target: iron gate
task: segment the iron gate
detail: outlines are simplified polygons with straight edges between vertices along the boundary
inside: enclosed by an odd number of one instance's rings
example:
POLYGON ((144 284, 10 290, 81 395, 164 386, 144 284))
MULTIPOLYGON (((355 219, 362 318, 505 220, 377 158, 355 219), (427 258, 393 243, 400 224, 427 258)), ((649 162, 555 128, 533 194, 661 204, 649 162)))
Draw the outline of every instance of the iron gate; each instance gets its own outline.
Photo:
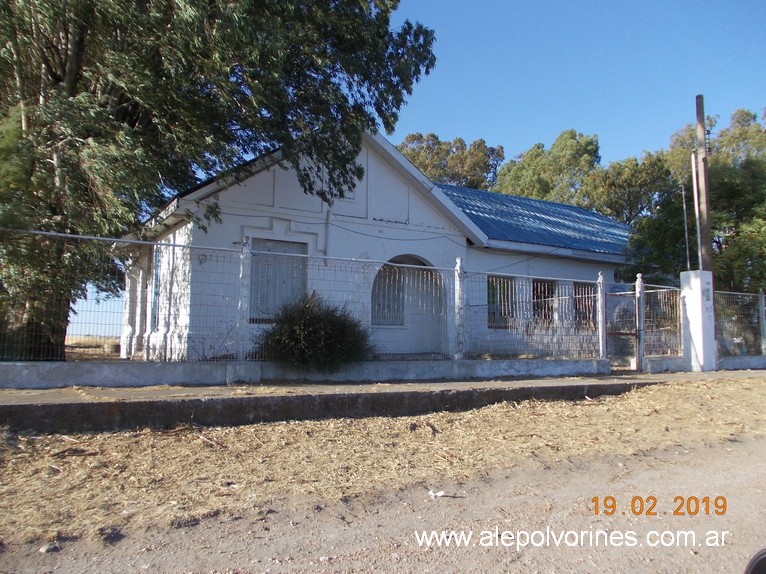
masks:
POLYGON ((614 367, 620 367, 634 369, 638 368, 637 352, 638 348, 638 319, 636 294, 632 291, 606 293, 607 331, 607 354, 614 367))

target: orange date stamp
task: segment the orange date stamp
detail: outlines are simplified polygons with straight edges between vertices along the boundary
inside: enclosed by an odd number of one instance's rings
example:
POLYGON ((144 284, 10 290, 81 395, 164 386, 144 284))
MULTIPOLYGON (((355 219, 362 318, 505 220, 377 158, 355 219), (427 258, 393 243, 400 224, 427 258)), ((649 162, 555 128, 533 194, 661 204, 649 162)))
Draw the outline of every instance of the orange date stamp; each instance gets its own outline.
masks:
POLYGON ((618 500, 615 496, 593 497, 591 501, 595 515, 669 516, 722 516, 726 514, 728 506, 726 496, 706 496, 702 497, 694 496, 674 496, 672 503, 664 507, 659 503, 657 497, 649 495, 647 496, 634 496, 630 499, 618 500))

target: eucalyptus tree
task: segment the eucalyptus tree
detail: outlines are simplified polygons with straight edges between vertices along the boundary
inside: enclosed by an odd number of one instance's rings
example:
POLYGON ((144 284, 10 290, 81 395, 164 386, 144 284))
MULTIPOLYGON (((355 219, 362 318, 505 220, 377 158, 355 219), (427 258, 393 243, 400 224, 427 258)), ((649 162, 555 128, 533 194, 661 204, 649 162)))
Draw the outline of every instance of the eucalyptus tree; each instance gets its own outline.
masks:
MULTIPOLYGON (((738 110, 732 114, 729 126, 718 128, 718 117, 708 118, 709 180, 715 288, 733 291, 756 291, 766 288, 766 127, 752 111, 738 110)), ((664 195, 654 210, 637 220, 629 244, 629 255, 634 259, 634 269, 656 272, 660 276, 675 276, 685 268, 683 206, 682 193, 664 195)), ((689 224, 687 232, 691 239, 691 265, 696 266, 696 241, 692 195, 691 154, 696 148, 693 125, 688 125, 675 134, 665 155, 678 190, 685 189, 689 224)))
MULTIPOLYGON (((302 0, 162 0, 125 2, 118 0, 5 0, 0 7, 0 164, 12 166, 0 172, 0 222, 6 226, 74 234, 114 236, 138 229, 142 221, 176 192, 196 183, 199 178, 232 170, 245 158, 280 151, 284 163, 295 169, 304 191, 330 202, 344 195, 364 173, 357 160, 364 131, 393 130, 400 110, 415 83, 435 65, 433 32, 421 24, 407 21, 395 29, 390 22, 399 0, 340 0, 333 2, 306 2, 302 0)), ((28 239, 5 232, 0 253, 0 329, 38 333, 36 340, 13 354, 25 358, 63 358, 63 339, 70 302, 83 294, 84 284, 98 280, 102 271, 91 264, 93 256, 59 242, 28 239)), ((200 221, 216 217, 215 205, 210 205, 199 215, 200 221)))
POLYGON ((450 141, 442 141, 436 134, 430 133, 426 134, 414 133, 406 136, 404 141, 396 147, 425 175, 434 182, 450 184, 477 189, 488 189, 495 184, 497 171, 504 158, 503 146, 487 146, 485 139, 477 139, 468 146, 463 138, 458 137, 450 141))
POLYGON ((641 158, 631 157, 624 160, 613 162, 603 168, 596 168, 587 175, 582 188, 582 201, 585 206, 631 226, 642 217, 651 216, 664 202, 666 197, 680 191, 677 183, 673 176, 667 161, 665 152, 661 151, 655 153, 645 152, 641 158))
POLYGON ((527 151, 504 164, 499 168, 495 190, 504 193, 576 205, 583 205, 587 202, 583 192, 583 185, 587 176, 600 164, 598 137, 594 135, 588 136, 571 129, 562 132, 548 150, 542 143, 535 144, 527 151))

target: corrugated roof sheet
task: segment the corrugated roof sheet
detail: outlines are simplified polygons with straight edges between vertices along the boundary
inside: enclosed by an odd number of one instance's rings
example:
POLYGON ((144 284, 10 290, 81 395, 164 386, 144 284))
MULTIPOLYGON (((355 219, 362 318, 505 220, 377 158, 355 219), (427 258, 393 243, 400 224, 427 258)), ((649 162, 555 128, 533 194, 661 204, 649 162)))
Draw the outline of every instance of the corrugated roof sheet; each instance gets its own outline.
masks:
POLYGON ((629 226, 584 208, 522 197, 437 183, 438 188, 483 232, 492 240, 515 242, 616 255, 622 255, 628 239, 629 226))

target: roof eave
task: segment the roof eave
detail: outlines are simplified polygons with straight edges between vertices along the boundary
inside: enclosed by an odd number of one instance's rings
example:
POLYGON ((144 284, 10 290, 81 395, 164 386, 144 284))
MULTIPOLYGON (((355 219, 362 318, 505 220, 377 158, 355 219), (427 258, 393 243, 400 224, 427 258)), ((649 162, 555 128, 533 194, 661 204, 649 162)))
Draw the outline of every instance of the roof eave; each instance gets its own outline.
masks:
POLYGON ((166 204, 162 210, 144 224, 147 233, 151 235, 160 233, 179 224, 183 221, 188 221, 189 217, 199 209, 199 203, 206 200, 235 183, 243 181, 278 164, 282 160, 281 153, 277 152, 263 156, 225 174, 209 179, 186 191, 178 194, 166 204))
POLYGON ((486 247, 494 249, 539 255, 545 255, 553 257, 566 257, 579 260, 599 262, 615 264, 624 264, 625 260, 624 256, 617 254, 574 249, 568 248, 524 243, 491 239, 489 239, 486 247))
POLYGON ((364 132, 363 141, 368 147, 389 158, 407 174, 408 176, 425 189, 430 189, 434 184, 410 162, 404 156, 398 149, 379 133, 372 134, 368 132, 364 132))

